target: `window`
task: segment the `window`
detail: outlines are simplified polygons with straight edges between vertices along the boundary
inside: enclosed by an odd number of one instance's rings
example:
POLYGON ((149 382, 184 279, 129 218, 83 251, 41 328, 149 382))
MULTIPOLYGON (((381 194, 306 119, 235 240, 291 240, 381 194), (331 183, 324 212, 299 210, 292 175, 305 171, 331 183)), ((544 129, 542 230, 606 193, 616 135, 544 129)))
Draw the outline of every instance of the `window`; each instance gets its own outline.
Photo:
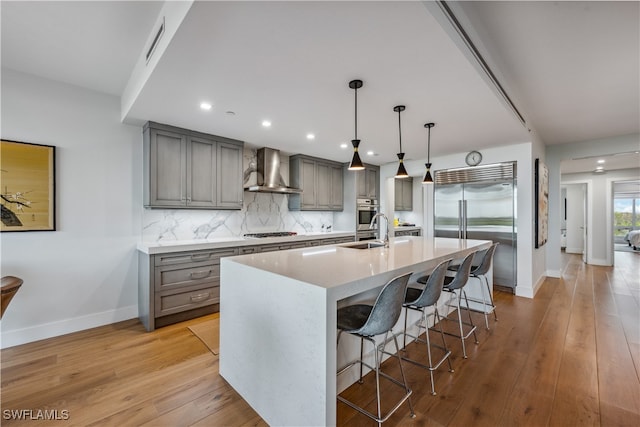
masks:
POLYGON ((616 197, 614 199, 614 241, 617 243, 624 243, 624 236, 630 231, 640 229, 640 198, 630 197, 616 197))

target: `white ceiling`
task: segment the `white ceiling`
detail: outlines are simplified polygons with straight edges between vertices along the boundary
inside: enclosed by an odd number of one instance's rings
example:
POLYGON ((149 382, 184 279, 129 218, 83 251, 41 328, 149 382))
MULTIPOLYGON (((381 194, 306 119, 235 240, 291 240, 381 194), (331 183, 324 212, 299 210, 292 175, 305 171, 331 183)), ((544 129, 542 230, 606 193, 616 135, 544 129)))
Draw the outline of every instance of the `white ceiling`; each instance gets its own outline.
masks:
MULTIPOLYGON (((363 158, 377 164, 394 161, 398 146, 398 118, 392 107, 401 103, 408 108, 402 114, 402 140, 407 159, 426 157, 426 122, 436 122, 432 132, 432 156, 529 141, 532 137, 490 88, 422 2, 195 2, 125 119, 131 124, 152 120, 239 139, 255 146, 269 146, 290 153, 302 153, 348 162, 351 150, 340 149, 338 144, 352 140, 354 131, 353 90, 348 88, 349 79, 362 78, 365 86, 358 91, 358 134, 363 152, 373 149, 379 156, 363 158), (213 109, 206 113, 198 108, 204 99, 213 103, 213 109), (274 124, 267 130, 259 124, 266 118, 274 124), (304 137, 310 131, 317 135, 311 142, 304 137)), ((640 132, 640 26, 638 2, 463 2, 454 5, 464 13, 471 34, 528 123, 547 144, 568 143, 640 132)), ((115 95, 121 95, 161 9, 162 2, 1 2, 2 66, 115 95)))

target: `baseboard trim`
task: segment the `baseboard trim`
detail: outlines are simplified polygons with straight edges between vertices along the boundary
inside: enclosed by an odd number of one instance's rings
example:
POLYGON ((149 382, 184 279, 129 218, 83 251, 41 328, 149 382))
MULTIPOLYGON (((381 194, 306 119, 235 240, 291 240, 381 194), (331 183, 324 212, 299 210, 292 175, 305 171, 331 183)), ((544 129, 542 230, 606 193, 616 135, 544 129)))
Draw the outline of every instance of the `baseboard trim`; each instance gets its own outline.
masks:
POLYGON ((520 286, 516 286, 515 291, 516 289, 516 296, 519 296, 528 298, 533 299, 547 277, 547 275, 543 273, 538 279, 531 289, 529 288, 520 286))
POLYGON ((560 278, 561 278, 561 271, 559 270, 547 270, 546 275, 547 277, 560 278))
POLYGON ((102 326, 138 317, 138 309, 137 305, 134 305, 113 310, 107 311, 63 320, 9 331, 2 331, 0 344, 0 348, 6 348, 63 335, 100 326, 102 326))
POLYGON ((606 260, 604 259, 594 259, 592 258, 589 263, 590 265, 607 266, 612 266, 612 264, 606 260))

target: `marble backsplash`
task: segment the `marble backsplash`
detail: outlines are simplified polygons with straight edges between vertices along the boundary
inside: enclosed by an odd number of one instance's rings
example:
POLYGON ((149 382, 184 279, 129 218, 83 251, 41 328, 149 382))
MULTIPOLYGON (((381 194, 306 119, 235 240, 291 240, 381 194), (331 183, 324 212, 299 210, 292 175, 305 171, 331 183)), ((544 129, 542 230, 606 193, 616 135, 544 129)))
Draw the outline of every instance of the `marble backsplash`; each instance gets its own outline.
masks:
POLYGON ((242 210, 210 210, 144 209, 143 215, 142 240, 148 242, 154 242, 170 240, 183 240, 206 239, 229 237, 241 237, 246 233, 281 231, 293 231, 300 234, 323 231, 322 226, 333 225, 333 212, 307 212, 289 211, 287 196, 283 194, 244 192, 244 205, 242 210))

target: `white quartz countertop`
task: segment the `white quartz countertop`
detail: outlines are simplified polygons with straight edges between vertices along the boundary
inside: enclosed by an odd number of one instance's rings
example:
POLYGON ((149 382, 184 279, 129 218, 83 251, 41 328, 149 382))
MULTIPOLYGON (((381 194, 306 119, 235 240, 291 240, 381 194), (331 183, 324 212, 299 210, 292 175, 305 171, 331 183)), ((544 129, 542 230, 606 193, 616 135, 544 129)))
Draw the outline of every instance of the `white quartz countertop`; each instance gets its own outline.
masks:
POLYGON ((348 283, 370 278, 377 275, 421 264, 427 262, 433 263, 458 255, 463 251, 487 249, 492 241, 480 240, 441 238, 428 238, 412 236, 390 238, 389 248, 380 247, 369 249, 359 249, 349 248, 352 243, 245 255, 225 258, 223 262, 234 262, 266 271, 325 288, 333 288, 348 283))
POLYGON ((211 249, 235 247, 271 244, 321 239, 326 239, 352 236, 356 235, 354 231, 333 231, 329 232, 313 232, 291 236, 260 238, 227 237, 221 238, 190 240, 179 240, 152 242, 140 242, 137 246, 138 251, 148 254, 157 254, 181 251, 204 250, 211 249))

